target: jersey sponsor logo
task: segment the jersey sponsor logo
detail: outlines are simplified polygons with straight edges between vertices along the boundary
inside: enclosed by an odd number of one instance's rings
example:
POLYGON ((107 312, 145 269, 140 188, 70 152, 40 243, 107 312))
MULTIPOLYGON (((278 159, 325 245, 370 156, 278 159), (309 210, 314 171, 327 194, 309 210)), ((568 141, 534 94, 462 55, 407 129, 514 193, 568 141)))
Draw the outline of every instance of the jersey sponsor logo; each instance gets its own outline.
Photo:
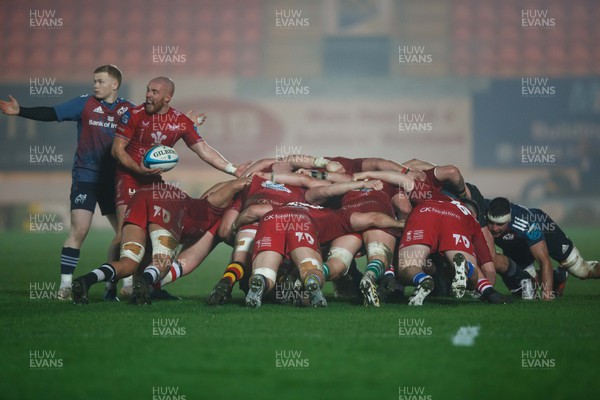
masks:
POLYGON ((511 241, 509 240, 514 240, 514 236, 515 237, 513 233, 509 233, 505 234, 502 238, 504 240, 511 241))
POLYGON ((117 111, 117 115, 122 116, 128 111, 128 107, 127 106, 124 106, 120 107, 117 111))
POLYGON ((287 203, 286 206, 308 209, 309 208, 320 210, 324 209, 325 208, 317 205, 316 205, 300 202, 289 202, 291 203, 287 203))
POLYGON ((167 138, 167 136, 162 134, 162 132, 158 131, 157 132, 151 133, 151 135, 154 140, 154 144, 158 144, 157 145, 161 144, 163 140, 167 138))
POLYGON ((287 193, 291 193, 291 190, 286 187, 283 184, 275 183, 271 181, 265 181, 261 183, 261 186, 267 189, 285 192, 287 193))
POLYGON ((101 106, 96 107, 93 111, 93 112, 101 114, 104 114, 103 110, 101 106))
POLYGON ((82 204, 86 201, 87 197, 87 194, 81 194, 77 195, 74 201, 75 204, 82 204))
POLYGON ((88 122, 90 126, 94 126, 101 127, 105 128, 116 129, 118 125, 116 123, 112 122, 109 121, 109 122, 98 121, 90 119, 88 122))
POLYGON ((527 238, 531 240, 537 240, 541 238, 542 236, 542 234, 540 230, 534 225, 533 227, 532 225, 526 234, 527 238))

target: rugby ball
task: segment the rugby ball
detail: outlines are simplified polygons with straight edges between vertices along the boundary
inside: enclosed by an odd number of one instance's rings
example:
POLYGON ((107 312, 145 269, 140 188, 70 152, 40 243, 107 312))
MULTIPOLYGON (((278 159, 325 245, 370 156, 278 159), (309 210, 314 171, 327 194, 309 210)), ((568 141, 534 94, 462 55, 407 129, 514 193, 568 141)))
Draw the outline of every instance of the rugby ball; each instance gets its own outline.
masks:
POLYGON ((179 157, 176 151, 172 148, 168 146, 161 145, 157 145, 149 149, 146 153, 143 158, 143 164, 146 168, 153 169, 160 169, 164 171, 169 171, 177 165, 179 157))

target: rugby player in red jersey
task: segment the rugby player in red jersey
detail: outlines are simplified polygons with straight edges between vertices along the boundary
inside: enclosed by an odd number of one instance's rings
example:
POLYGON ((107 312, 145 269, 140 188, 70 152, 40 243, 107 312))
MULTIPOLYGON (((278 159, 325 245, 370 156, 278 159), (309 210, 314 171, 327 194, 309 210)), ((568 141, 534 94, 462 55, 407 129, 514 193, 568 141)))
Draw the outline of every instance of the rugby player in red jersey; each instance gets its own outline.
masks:
MULTIPOLYGON (((464 297, 468 273, 477 281, 477 290, 490 302, 506 303, 508 299, 496 292, 484 276, 479 276, 480 266, 493 267, 490 252, 475 216, 464 204, 441 193, 441 186, 433 187, 426 182, 416 180, 415 185, 407 194, 414 207, 407 220, 399 247, 398 277, 405 281, 412 282, 417 288, 409 301, 409 305, 421 305, 426 296, 430 294, 434 286, 433 278, 423 271, 428 255, 435 252, 443 253, 455 269, 451 287, 454 297, 464 297)), ((391 183, 403 178, 400 173, 389 171, 376 171, 355 174, 355 179, 381 179, 391 183)), ((472 206, 476 208, 476 203, 472 202, 472 206)))
POLYGON ((131 302, 138 304, 151 304, 152 285, 168 273, 177 246, 180 242, 195 241, 213 226, 218 220, 235 195, 251 182, 250 176, 219 184, 215 190, 211 190, 208 196, 198 199, 189 197, 186 193, 170 185, 150 186, 139 189, 132 198, 126 211, 119 260, 111 263, 106 263, 84 276, 75 279, 72 285, 73 301, 77 304, 89 303, 88 293, 89 287, 100 281, 108 282, 133 274, 143 262, 146 254, 145 246, 148 241, 152 244, 151 264, 145 268, 143 274, 134 281, 131 302))
MULTIPOLYGON (((174 94, 175 86, 171 79, 164 77, 158 77, 151 80, 147 86, 144 104, 134 108, 124 115, 118 127, 112 147, 112 153, 118 162, 116 178, 117 234, 112 243, 120 243, 120 234, 122 227, 125 210, 129 200, 136 190, 148 185, 162 182, 161 169, 149 169, 143 166, 141 162, 145 153, 152 147, 156 145, 164 145, 172 147, 182 138, 188 147, 207 163, 220 170, 238 177, 242 175, 250 163, 248 162, 236 167, 225 159, 222 155, 210 146, 206 142, 198 133, 194 121, 170 106, 170 102, 174 94)), ((130 289, 126 287, 122 292, 126 296, 130 289)))
MULTIPOLYGON (((360 231, 373 227, 386 228, 401 228, 403 223, 388 215, 378 212, 348 212, 341 210, 332 210, 305 203, 292 203, 263 215, 257 231, 253 254, 253 274, 250 280, 250 290, 246 297, 246 305, 250 307, 260 307, 263 295, 271 290, 275 285, 277 271, 284 257, 289 257, 299 270, 300 277, 308 294, 311 305, 317 307, 326 306, 327 303, 320 290, 325 280, 322 258, 319 252, 320 246, 346 233, 360 231)), ((341 195, 347 191, 361 188, 381 190, 384 185, 379 181, 343 182, 311 189, 316 202, 324 201, 328 198, 341 195)))

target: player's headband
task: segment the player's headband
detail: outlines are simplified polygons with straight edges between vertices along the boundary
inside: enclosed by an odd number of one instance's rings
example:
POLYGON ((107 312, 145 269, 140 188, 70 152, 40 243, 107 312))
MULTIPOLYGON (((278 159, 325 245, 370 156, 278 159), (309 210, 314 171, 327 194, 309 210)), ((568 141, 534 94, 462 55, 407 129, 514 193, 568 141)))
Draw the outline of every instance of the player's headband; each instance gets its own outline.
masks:
POLYGON ((511 218, 511 214, 510 213, 503 215, 498 216, 494 216, 489 213, 487 213, 487 220, 496 224, 504 224, 510 222, 511 218))

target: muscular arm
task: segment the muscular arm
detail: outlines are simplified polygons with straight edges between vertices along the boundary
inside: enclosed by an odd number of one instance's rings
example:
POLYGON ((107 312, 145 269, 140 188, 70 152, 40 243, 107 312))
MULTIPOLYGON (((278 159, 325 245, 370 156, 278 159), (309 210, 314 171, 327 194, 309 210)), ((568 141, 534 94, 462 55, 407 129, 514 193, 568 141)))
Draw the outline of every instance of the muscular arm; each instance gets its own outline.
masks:
POLYGON ((402 173, 394 171, 365 171, 367 172, 356 173, 353 178, 356 180, 371 179, 376 179, 404 188, 407 192, 412 190, 414 187, 414 179, 402 173))
POLYGON ((466 196, 466 188, 465 184, 464 179, 460 171, 456 166, 453 165, 437 166, 434 172, 437 179, 443 182, 449 182, 456 188, 458 196, 462 197, 466 196))
POLYGON ((340 163, 319 157, 316 157, 308 155, 289 155, 282 160, 290 164, 295 168, 306 168, 308 169, 316 167, 317 168, 325 168, 327 171, 332 172, 344 173, 346 171, 340 163), (319 164, 321 163, 325 164, 322 166, 319 164))
POLYGON ((404 165, 400 164, 393 161, 381 158, 368 158, 363 161, 362 166, 362 171, 394 171, 404 173, 408 167, 404 165))
POLYGON ((553 287, 553 270, 545 239, 529 247, 530 251, 540 266, 543 292, 542 293, 542 300, 553 300, 553 295, 552 291, 553 287))
POLYGON ((112 144, 111 153, 120 165, 132 172, 139 175, 156 175, 162 172, 160 169, 149 169, 137 164, 132 158, 125 150, 129 142, 119 137, 115 137, 112 144))
POLYGON ((423 160, 417 159, 412 159, 403 163, 403 165, 411 169, 424 170, 430 169, 437 166, 438 165, 423 160))
POLYGON ((376 190, 381 190, 383 186, 381 181, 376 180, 374 181, 362 181, 342 182, 329 185, 309 189, 305 194, 305 197, 308 202, 315 204, 322 204, 328 199, 332 197, 340 196, 352 190, 359 189, 368 188, 376 190))
MULTIPOLYGON (((229 161, 223 157, 220 153, 213 148, 204 141, 201 141, 190 146, 190 149, 199 156, 202 160, 206 162, 210 165, 217 169, 227 173, 225 170, 229 163, 229 161)), ((236 167, 234 174, 236 177, 240 177, 246 170, 251 162, 247 162, 236 167)))

